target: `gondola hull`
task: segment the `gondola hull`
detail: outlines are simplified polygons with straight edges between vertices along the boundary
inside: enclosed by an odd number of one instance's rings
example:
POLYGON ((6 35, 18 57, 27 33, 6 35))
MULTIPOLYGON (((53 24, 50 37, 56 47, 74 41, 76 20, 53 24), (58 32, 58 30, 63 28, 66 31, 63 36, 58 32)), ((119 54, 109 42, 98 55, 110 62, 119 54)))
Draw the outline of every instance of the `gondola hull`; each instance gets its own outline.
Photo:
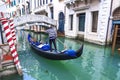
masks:
POLYGON ((66 60, 73 59, 77 58, 81 56, 83 52, 83 45, 81 45, 81 46, 76 52, 76 56, 71 56, 67 54, 66 54, 63 52, 54 52, 46 51, 42 50, 35 45, 30 41, 30 37, 28 35, 28 40, 29 44, 34 51, 41 56, 48 59, 55 60, 66 60))

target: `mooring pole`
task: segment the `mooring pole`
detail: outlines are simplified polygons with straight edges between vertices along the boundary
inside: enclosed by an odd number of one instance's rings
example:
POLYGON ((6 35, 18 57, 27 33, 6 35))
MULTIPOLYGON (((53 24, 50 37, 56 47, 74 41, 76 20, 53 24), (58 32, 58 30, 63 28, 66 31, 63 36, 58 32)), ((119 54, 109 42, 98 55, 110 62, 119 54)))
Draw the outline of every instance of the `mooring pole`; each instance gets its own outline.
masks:
POLYGON ((41 24, 40 26, 40 42, 41 40, 41 24))
POLYGON ((3 45, 4 43, 4 41, 2 31, 2 27, 0 23, 0 32, 2 43, 3 45))

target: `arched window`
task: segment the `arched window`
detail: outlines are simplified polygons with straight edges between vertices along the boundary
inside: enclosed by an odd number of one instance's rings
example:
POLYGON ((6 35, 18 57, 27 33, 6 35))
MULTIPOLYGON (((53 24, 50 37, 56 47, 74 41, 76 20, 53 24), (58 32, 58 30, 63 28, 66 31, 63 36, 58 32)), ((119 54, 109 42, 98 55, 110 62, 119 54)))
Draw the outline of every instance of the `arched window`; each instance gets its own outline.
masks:
POLYGON ((29 15, 30 11, 30 2, 26 1, 27 5, 27 9, 26 7, 27 10, 26 10, 29 15))
POLYGON ((118 8, 114 10, 113 15, 113 20, 120 20, 120 7, 118 7, 118 8))

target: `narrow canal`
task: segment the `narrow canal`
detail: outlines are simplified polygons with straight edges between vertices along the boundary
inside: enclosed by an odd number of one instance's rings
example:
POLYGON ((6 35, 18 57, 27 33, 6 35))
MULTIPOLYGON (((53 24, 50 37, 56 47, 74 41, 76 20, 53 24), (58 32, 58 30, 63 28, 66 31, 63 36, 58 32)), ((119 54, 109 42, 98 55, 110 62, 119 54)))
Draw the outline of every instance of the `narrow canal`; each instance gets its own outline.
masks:
MULTIPOLYGON (((116 51, 114 56, 111 56, 111 47, 108 46, 108 47, 101 46, 89 43, 76 40, 68 39, 69 38, 58 37, 58 39, 65 43, 63 44, 65 45, 61 44, 57 39, 57 48, 60 50, 64 49, 64 46, 67 46, 67 48, 71 48, 75 50, 79 48, 81 44, 84 44, 84 48, 82 56, 76 59, 59 61, 44 59, 46 58, 41 57, 32 50, 29 45, 27 39, 27 34, 31 32, 25 31, 19 31, 17 32, 18 36, 18 47, 19 59, 20 59, 23 72, 23 77, 20 77, 18 74, 5 77, 2 77, 2 80, 120 80, 120 54, 119 56, 117 51, 116 51)), ((33 34, 35 38, 39 40, 40 38, 40 34, 36 34, 32 32, 31 31, 32 36, 33 34)), ((41 38, 43 41, 47 40, 47 37, 44 33, 43 35, 42 33, 41 38)))

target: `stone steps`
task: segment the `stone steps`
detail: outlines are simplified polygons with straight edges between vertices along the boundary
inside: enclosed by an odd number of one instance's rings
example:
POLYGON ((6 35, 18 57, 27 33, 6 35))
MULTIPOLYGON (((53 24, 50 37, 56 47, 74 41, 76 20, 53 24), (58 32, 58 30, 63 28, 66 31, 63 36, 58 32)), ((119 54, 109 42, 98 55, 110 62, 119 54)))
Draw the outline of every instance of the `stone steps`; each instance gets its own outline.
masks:
POLYGON ((9 61, 5 61, 1 63, 3 68, 6 67, 10 67, 8 66, 14 65, 14 64, 13 60, 7 60, 9 61))
POLYGON ((0 77, 3 76, 4 76, 17 73, 16 67, 15 66, 13 60, 7 60, 9 61, 5 61, 1 62, 1 65, 0 74, 1 72, 0 77))

